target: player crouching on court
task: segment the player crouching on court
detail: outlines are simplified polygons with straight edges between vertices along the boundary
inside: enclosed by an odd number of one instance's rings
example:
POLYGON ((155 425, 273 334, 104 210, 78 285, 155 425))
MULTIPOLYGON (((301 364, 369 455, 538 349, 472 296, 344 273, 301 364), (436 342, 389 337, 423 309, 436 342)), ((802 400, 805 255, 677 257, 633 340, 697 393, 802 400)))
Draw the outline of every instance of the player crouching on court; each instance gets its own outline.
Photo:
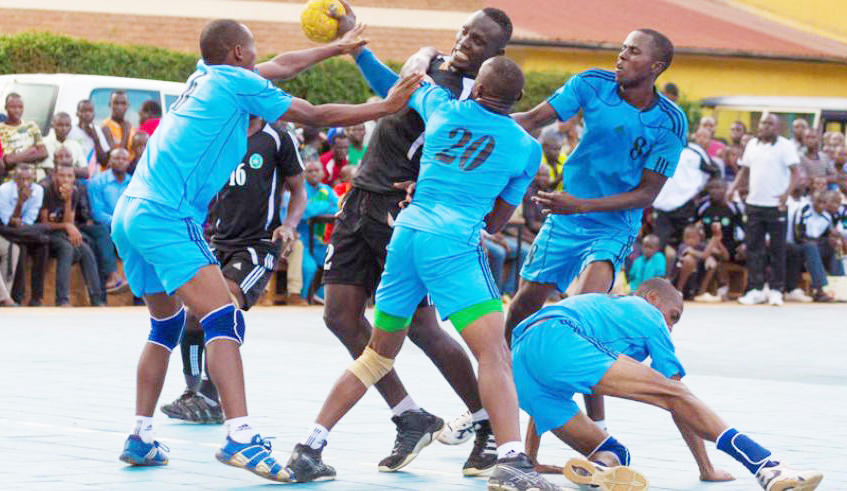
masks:
POLYGON ((571 297, 542 309, 519 324, 512 333, 513 370, 520 406, 535 419, 538 435, 550 430, 564 442, 587 457, 570 459, 563 472, 573 482, 610 491, 623 484, 631 491, 648 490, 647 478, 629 468, 629 452, 624 446, 598 427, 580 411, 572 398, 574 393, 606 395, 640 401, 669 411, 703 472, 709 471, 726 479, 733 479, 723 471, 711 469, 702 439, 716 442, 718 449, 733 457, 753 473, 766 491, 807 491, 815 489, 823 477, 820 472, 794 470, 771 458, 771 452, 724 422, 679 381, 685 372, 675 354, 670 334, 683 311, 682 295, 665 279, 651 279, 644 283, 633 296, 626 297, 603 294, 585 294, 571 297), (641 364, 649 355, 652 367, 641 364))

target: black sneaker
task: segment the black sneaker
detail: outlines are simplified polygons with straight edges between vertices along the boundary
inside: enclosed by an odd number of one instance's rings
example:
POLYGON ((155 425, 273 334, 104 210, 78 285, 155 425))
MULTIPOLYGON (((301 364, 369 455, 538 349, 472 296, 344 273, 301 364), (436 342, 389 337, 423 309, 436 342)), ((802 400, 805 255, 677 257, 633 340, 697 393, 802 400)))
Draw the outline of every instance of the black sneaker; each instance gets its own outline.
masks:
POLYGON ((418 454, 421 450, 435 440, 444 428, 443 420, 423 410, 424 409, 406 411, 399 416, 391 417, 397 428, 397 434, 394 447, 390 455, 378 463, 380 472, 391 472, 396 471, 409 464, 418 454))
POLYGON ((533 470, 533 465, 529 457, 522 453, 514 457, 499 459, 492 474, 489 478, 487 486, 488 491, 559 491, 563 488, 550 483, 537 472, 533 470))
POLYGON ((473 430, 476 435, 473 449, 463 468, 463 474, 466 476, 490 476, 497 462, 497 447, 493 432, 489 420, 485 420, 473 424, 473 430))
POLYGON ((187 389, 179 398, 170 404, 161 405, 160 410, 167 415, 172 418, 178 419, 189 422, 205 424, 222 424, 224 421, 224 415, 220 404, 214 405, 209 404, 202 396, 191 390, 187 389))
POLYGON ((310 446, 297 443, 284 470, 289 474, 289 482, 300 482, 323 481, 334 480, 336 477, 336 472, 334 468, 323 463, 321 455, 323 447, 319 450, 312 449, 310 446))

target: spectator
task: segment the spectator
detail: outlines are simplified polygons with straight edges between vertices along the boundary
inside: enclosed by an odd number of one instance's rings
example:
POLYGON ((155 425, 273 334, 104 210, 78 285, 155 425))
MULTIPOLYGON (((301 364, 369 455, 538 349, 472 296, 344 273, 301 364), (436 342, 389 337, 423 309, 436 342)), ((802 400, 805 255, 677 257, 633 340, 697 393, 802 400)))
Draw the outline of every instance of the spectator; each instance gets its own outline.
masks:
MULTIPOLYGON (((703 226, 707 240, 711 240, 715 232, 714 225, 718 226, 720 230, 720 239, 727 253, 726 257, 718 258, 725 262, 744 264, 746 248, 743 242, 744 238, 744 225, 743 214, 736 204, 726 201, 727 182, 719 179, 711 179, 707 185, 708 196, 698 208, 697 219, 703 226)), ((716 270, 718 282, 717 297, 712 299, 711 294, 700 299, 699 301, 713 301, 717 299, 723 301, 728 300, 729 284, 726 268, 721 267, 716 270)), ((708 279, 704 281, 704 286, 699 294, 705 294, 711 279, 711 274, 708 279)))
MULTIPOLYGON (((303 238, 298 233, 296 238, 292 244, 288 256, 286 256, 286 295, 283 301, 285 305, 298 306, 304 306, 309 304, 301 295, 303 288, 303 275, 304 249, 303 238)), ((291 198, 291 193, 287 186, 283 190, 282 200, 280 208, 280 221, 284 220, 288 213, 288 208, 291 198)))
POLYGON ((539 231, 545 219, 543 212, 543 207, 531 199, 534 196, 540 191, 550 191, 550 177, 547 169, 540 165, 535 178, 528 188, 524 196, 521 207, 521 213, 524 220, 524 234, 525 240, 532 242, 539 231))
POLYGON ((61 147, 67 148, 70 152, 76 177, 82 179, 87 179, 89 176, 88 164, 85 158, 81 144, 78 141, 68 138, 70 132, 72 128, 70 116, 66 113, 61 112, 54 114, 51 123, 51 130, 47 137, 44 138, 44 143, 49 157, 40 163, 40 168, 44 170, 44 175, 36 176, 43 179, 53 168, 54 155, 57 149, 61 147))
POLYGON ((127 172, 128 174, 133 175, 140 159, 147 145, 150 136, 145 131, 137 131, 133 137, 131 145, 131 153, 135 155, 131 160, 127 172))
POLYGON ((739 161, 743 153, 743 147, 739 145, 729 145, 724 149, 723 156, 724 169, 723 176, 727 182, 732 182, 738 174, 739 168, 739 161))
POLYGON ((666 276, 666 259, 664 255, 661 251, 661 241, 656 235, 650 234, 642 238, 642 253, 634 261, 628 273, 627 278, 631 291, 636 291, 642 283, 650 279, 658 277, 660 278, 666 276))
POLYGON ((837 172, 838 179, 837 182, 838 186, 843 193, 847 193, 847 146, 841 145, 835 149, 834 166, 837 172))
POLYGON ((745 124, 740 121, 734 121, 730 127, 730 146, 740 146, 742 137, 747 133, 747 129, 745 124))
POLYGON ((814 302, 829 302, 833 299, 823 291, 823 287, 827 285, 827 273, 841 277, 844 274, 841 263, 837 260, 836 249, 829 240, 829 234, 834 231, 832 215, 826 210, 828 197, 826 191, 817 191, 812 196, 812 203, 806 205, 798 212, 795 227, 795 239, 802 249, 806 268, 811 276, 812 298, 814 302))
POLYGON ((103 120, 102 125, 102 129, 110 148, 118 147, 130 150, 130 144, 132 136, 134 132, 129 122, 125 118, 128 107, 128 99, 125 91, 121 90, 116 90, 111 93, 109 105, 111 109, 111 113, 110 117, 103 120))
POLYGON ((332 189, 341 201, 347 193, 352 189, 352 182, 355 176, 357 168, 352 163, 342 168, 340 175, 340 182, 332 189))
POLYGON ((786 263, 786 201, 796 185, 800 160, 795 147, 790 141, 779 135, 780 119, 776 114, 771 113, 762 118, 759 125, 759 136, 748 143, 743 155, 741 171, 730 187, 730 196, 741 182, 749 182, 749 193, 747 197, 745 210, 747 217, 746 233, 748 277, 747 293, 738 300, 741 304, 749 305, 767 302, 773 305, 782 305, 786 263), (771 265, 770 292, 766 299, 764 291, 766 263, 771 265), (765 240, 767 234, 771 238, 766 248, 765 240))
POLYGON ((17 245, 0 235, 0 307, 13 307, 19 305, 14 301, 10 292, 13 284, 15 272, 19 257, 20 250, 17 245))
POLYGON ((786 202, 787 215, 786 260, 786 290, 785 301, 810 303, 813 299, 807 295, 802 288, 798 287, 805 264, 802 247, 794 239, 798 212, 806 205, 812 203, 809 195, 810 181, 806 172, 801 168, 798 172, 797 184, 786 202))
POLYGON ((666 83, 663 89, 663 94, 669 99, 673 102, 676 103, 679 97, 679 90, 676 84, 672 83, 666 83))
POLYGON ((302 141, 301 156, 304 162, 315 160, 319 160, 323 145, 319 128, 308 126, 302 126, 302 141))
POLYGON ((742 157, 744 152, 745 151, 743 150, 747 148, 748 143, 755 137, 752 133, 746 133, 742 136, 741 141, 742 157))
POLYGON ((102 129, 94 124, 95 113, 93 104, 88 100, 81 100, 77 106, 78 125, 70 130, 67 138, 77 141, 81 146, 89 168, 89 177, 92 177, 99 170, 100 166, 105 167, 108 162, 108 152, 111 148, 102 129))
POLYGON ((705 129, 709 132, 709 139, 707 144, 702 148, 705 148, 709 157, 715 157, 719 155, 725 146, 725 144, 715 139, 714 138, 716 123, 715 119, 710 116, 703 116, 699 123, 698 130, 705 129))
POLYGON ((39 219, 50 231, 50 254, 57 259, 56 272, 56 306, 63 307, 70 306, 69 294, 71 269, 73 264, 80 262, 89 295, 89 300, 92 306, 104 305, 103 295, 94 252, 85 241, 82 233, 76 224, 88 222, 89 216, 85 193, 75 182, 73 166, 62 155, 70 155, 64 148, 56 152, 53 172, 51 178, 45 182, 44 199, 39 219))
POLYGON ((128 173, 129 163, 129 152, 121 148, 115 148, 110 153, 109 165, 106 171, 100 173, 90 181, 87 188, 91 209, 92 218, 97 223, 110 228, 114 210, 118 200, 128 186, 131 177, 128 173))
MULTIPOLYGON (((314 226, 314 235, 310 236, 308 220, 318 215, 335 214, 338 210, 338 199, 331 187, 323 183, 323 168, 320 162, 310 161, 306 164, 305 172, 307 199, 306 209, 297 230, 304 243, 303 266, 303 288, 301 292, 301 297, 307 300, 309 290, 313 281, 319 265, 323 265, 327 250, 325 243, 325 227, 320 225, 314 226)), ((321 301, 323 297, 320 291, 316 293, 316 300, 321 301)))
POLYGON ((550 187, 558 191, 562 191, 562 174, 566 159, 567 158, 560 153, 564 144, 564 136, 558 130, 556 124, 545 127, 542 131, 538 139, 542 146, 542 168, 547 168, 549 172, 550 187))
POLYGON ((345 133, 348 137, 349 144, 348 147, 348 164, 351 166, 358 166, 367 149, 366 145, 364 143, 365 134, 366 132, 364 123, 346 128, 345 133))
POLYGON ((798 153, 802 153, 804 145, 804 138, 806 133, 809 129, 809 124, 805 119, 801 118, 796 118, 792 123, 792 134, 793 138, 792 140, 798 153))
POLYGON ((138 132, 145 132, 149 137, 153 135, 159 124, 162 116, 162 108, 159 102, 155 100, 147 100, 142 105, 139 111, 139 125, 138 132))
POLYGON ((810 128, 804 133, 803 140, 804 146, 800 156, 801 162, 801 166, 808 174, 811 179, 824 178, 827 184, 837 182, 837 173, 833 162, 823 156, 819 151, 820 138, 817 131, 810 128))
POLYGON ((0 124, 0 142, 4 150, 2 161, 7 171, 14 169, 17 164, 24 163, 36 164, 47 158, 47 151, 44 144, 40 128, 34 121, 22 121, 24 109, 24 102, 19 94, 13 92, 6 95, 5 106, 8 116, 6 121, 0 124))
POLYGON ((323 183, 333 187, 340 182, 340 175, 341 171, 348 163, 347 156, 349 144, 347 137, 341 129, 333 128, 327 132, 327 138, 331 149, 320 156, 320 161, 323 166, 324 176, 323 183))

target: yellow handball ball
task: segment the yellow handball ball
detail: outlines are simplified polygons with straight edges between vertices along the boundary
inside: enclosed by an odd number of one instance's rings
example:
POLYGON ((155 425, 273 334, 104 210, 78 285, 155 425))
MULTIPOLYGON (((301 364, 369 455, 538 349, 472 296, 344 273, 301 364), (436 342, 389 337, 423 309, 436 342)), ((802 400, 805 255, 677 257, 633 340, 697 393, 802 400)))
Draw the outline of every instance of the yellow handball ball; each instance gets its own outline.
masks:
POLYGON ((326 43, 331 41, 336 38, 338 27, 338 21, 328 14, 333 13, 344 16, 346 14, 346 10, 339 0, 308 0, 301 15, 301 27, 306 37, 313 41, 320 43, 326 43))

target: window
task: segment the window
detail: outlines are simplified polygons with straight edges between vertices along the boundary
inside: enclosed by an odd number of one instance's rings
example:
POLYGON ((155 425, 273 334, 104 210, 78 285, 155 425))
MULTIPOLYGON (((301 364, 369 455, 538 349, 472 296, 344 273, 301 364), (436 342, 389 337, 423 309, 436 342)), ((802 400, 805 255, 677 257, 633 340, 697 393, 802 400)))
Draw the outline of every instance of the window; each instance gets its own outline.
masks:
POLYGON ((165 104, 163 110, 163 114, 169 111, 169 110, 171 106, 179 97, 178 95, 165 95, 165 104))
POLYGON ((111 115, 111 111, 109 104, 112 92, 116 90, 125 90, 128 100, 128 107, 125 118, 133 127, 137 127, 139 123, 138 111, 144 102, 151 99, 161 103, 161 96, 159 91, 134 89, 104 88, 93 89, 90 98, 94 106, 95 114, 95 122, 98 124, 111 115))
POLYGON ((5 101, 6 96, 10 93, 14 92, 20 95, 24 103, 24 113, 22 117, 24 121, 31 120, 36 122, 39 126, 43 134, 47 134, 50 126, 50 120, 55 104, 58 88, 56 85, 27 83, 12 81, 3 88, 2 95, 2 101, 5 101))

